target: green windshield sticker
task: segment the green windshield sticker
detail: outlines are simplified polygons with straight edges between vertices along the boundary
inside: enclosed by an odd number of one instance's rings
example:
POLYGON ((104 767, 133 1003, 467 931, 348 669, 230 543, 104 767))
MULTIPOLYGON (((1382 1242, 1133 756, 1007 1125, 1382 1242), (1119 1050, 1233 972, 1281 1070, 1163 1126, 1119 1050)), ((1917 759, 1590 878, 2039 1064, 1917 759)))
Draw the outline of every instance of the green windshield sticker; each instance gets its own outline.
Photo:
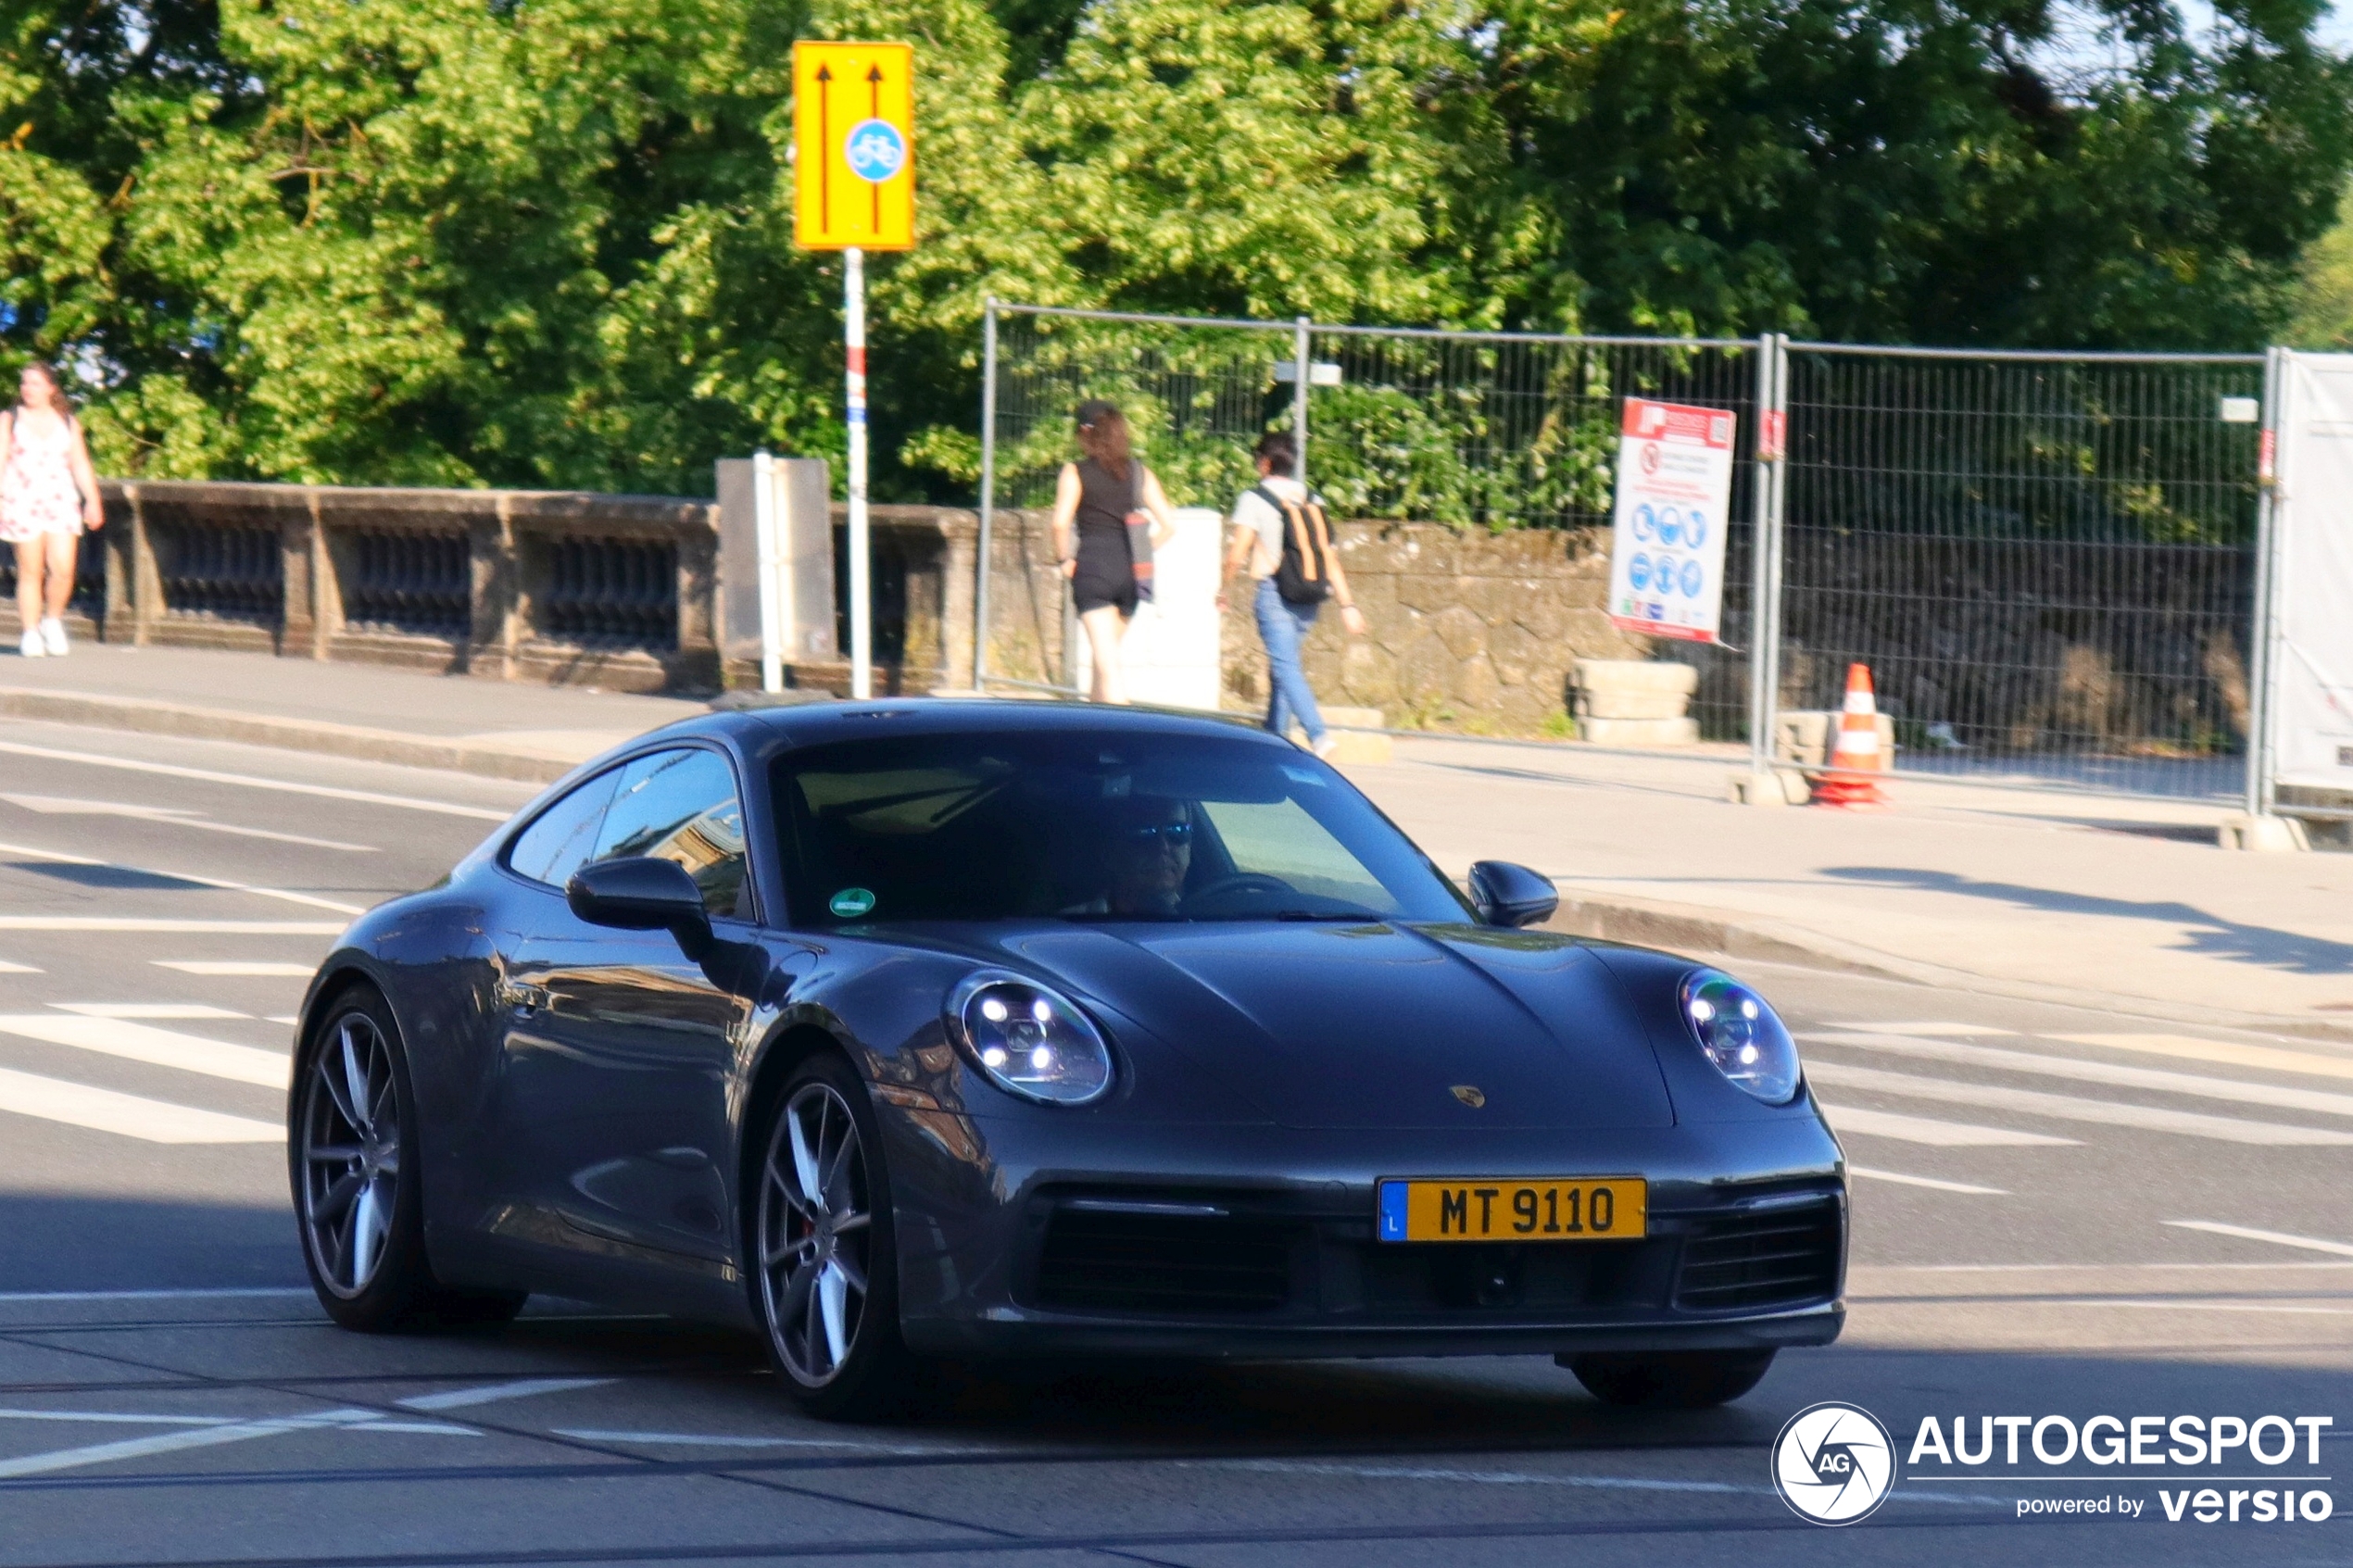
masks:
POLYGON ((870 913, 876 904, 875 894, 862 887, 851 887, 836 892, 829 903, 829 909, 835 916, 845 919, 859 919, 870 913))

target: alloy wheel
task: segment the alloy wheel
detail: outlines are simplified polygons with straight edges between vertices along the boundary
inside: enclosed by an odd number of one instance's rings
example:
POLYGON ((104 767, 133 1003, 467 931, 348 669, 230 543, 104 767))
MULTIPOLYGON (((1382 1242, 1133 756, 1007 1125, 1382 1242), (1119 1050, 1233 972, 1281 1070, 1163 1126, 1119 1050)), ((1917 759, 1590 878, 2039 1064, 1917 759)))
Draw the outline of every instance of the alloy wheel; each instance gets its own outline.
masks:
POLYGON ((306 1235, 319 1274, 338 1297, 357 1297, 375 1279, 392 1232, 399 1192, 401 1138, 393 1053, 380 1028, 362 1011, 340 1016, 310 1061, 302 1123, 302 1195, 306 1235))
POLYGON ((790 1098, 772 1134, 762 1171, 759 1222, 759 1266, 766 1316, 778 1355, 793 1377, 807 1388, 822 1387, 836 1378, 857 1347, 869 1291, 872 1237, 869 1175, 856 1121, 839 1092, 822 1081, 805 1084, 790 1098))

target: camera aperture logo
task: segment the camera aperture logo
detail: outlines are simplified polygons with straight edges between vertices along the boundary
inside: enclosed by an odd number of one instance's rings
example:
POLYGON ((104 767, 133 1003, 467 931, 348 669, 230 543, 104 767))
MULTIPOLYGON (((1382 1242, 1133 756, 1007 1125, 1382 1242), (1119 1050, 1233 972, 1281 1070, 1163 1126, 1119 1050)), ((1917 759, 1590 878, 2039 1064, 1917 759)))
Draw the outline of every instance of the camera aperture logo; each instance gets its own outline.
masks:
POLYGON ((1778 1492, 1792 1510, 1812 1523, 1834 1527, 1856 1523, 1874 1512, 1891 1491, 1895 1478, 1894 1448, 1887 1429, 1873 1414, 1856 1406, 1832 1401, 1815 1404, 1797 1412, 1782 1427, 1772 1449, 1772 1475, 1778 1492))

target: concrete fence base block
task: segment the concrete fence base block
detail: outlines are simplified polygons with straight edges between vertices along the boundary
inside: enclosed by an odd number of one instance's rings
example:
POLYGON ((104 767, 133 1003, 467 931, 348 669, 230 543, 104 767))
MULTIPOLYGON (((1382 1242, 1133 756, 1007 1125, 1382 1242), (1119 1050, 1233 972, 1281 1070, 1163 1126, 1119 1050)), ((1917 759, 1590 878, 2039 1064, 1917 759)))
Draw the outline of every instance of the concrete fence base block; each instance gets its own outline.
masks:
POLYGON ((2221 849, 2255 852, 2291 852, 2309 849, 2310 846, 2305 824, 2295 818, 2240 814, 2225 819, 2218 829, 2218 845, 2221 849))
POLYGON ((1728 777, 1728 799, 1735 804, 1769 808, 1806 804, 1810 798, 1810 789, 1803 774, 1793 769, 1735 771, 1728 777))

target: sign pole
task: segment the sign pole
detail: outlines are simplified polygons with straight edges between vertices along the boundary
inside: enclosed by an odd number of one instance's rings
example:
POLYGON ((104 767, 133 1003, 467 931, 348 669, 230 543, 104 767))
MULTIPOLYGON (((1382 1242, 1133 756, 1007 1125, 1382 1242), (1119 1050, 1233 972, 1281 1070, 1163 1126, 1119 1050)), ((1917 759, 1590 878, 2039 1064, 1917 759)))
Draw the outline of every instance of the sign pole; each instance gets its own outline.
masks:
POLYGON ((852 698, 862 701, 872 696, 871 569, 868 505, 868 431, 863 250, 854 245, 844 249, 846 368, 848 437, 848 540, 850 611, 852 698))
POLYGON ((1309 393, 1312 371, 1310 361, 1312 348, 1310 318, 1302 315, 1295 320, 1293 370, 1294 374, 1293 431, 1295 445, 1294 478, 1304 486, 1307 481, 1307 450, 1309 435, 1309 393))
POLYGON ((776 524, 774 490, 774 471, 772 455, 763 449, 756 452, 753 460, 753 496, 761 648, 761 691, 774 694, 782 690, 781 586, 778 576, 782 558, 776 524))

